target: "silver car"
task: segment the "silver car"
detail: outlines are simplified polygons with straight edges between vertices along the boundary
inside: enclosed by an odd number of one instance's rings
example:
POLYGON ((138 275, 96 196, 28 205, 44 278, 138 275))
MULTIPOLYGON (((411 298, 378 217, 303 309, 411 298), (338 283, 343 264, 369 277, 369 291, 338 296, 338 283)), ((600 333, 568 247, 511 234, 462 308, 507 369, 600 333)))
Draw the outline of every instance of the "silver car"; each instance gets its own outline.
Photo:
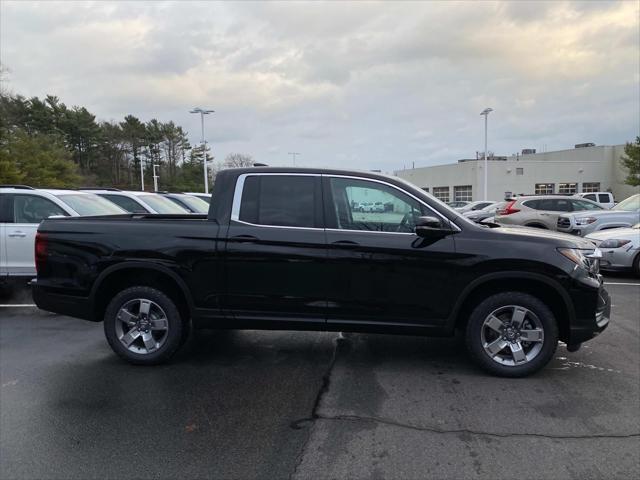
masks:
POLYGON ((636 194, 622 201, 609 210, 605 210, 590 212, 585 212, 578 214, 566 214, 558 216, 557 225, 557 230, 563 232, 574 234, 582 236, 586 236, 594 232, 608 229, 630 227, 640 222, 640 194, 636 194))
POLYGON ((557 230, 558 218, 561 214, 578 211, 591 213, 597 211, 604 211, 603 207, 592 201, 567 195, 533 195, 518 197, 509 201, 505 207, 497 211, 495 217, 495 222, 504 225, 517 225, 552 230, 557 230))
POLYGON ((630 228, 618 228, 600 231, 589 234, 585 238, 593 242, 602 251, 602 257, 600 261, 600 267, 604 270, 627 270, 631 269, 637 276, 640 276, 640 222, 630 228))

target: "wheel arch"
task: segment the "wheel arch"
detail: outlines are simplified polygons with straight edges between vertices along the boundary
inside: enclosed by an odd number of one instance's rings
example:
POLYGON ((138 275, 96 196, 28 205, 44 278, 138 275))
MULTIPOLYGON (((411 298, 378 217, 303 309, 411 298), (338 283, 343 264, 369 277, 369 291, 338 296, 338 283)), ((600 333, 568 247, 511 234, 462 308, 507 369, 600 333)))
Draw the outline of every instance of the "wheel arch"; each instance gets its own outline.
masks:
POLYGON ((500 272, 485 275, 475 280, 468 285, 461 294, 452 314, 450 322, 453 328, 464 328, 473 309, 484 299, 493 294, 509 291, 516 291, 530 294, 547 304, 552 311, 557 321, 561 340, 569 339, 570 324, 575 320, 575 311, 570 298, 563 287, 555 280, 540 274, 525 272, 500 272))
POLYGON ((99 321, 103 318, 105 310, 110 300, 120 291, 133 286, 149 286, 162 291, 175 302, 181 315, 185 319, 190 318, 193 313, 193 302, 187 286, 183 280, 174 272, 165 266, 132 261, 117 264, 105 269, 98 277, 94 283, 90 295, 91 310, 95 320, 99 321))

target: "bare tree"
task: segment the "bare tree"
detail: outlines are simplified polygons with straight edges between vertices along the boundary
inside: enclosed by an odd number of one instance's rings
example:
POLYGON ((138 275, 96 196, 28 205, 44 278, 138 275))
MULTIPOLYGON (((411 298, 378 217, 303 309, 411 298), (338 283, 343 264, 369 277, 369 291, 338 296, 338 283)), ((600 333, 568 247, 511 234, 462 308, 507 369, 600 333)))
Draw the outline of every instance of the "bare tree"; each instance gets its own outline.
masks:
POLYGON ((248 167, 253 166, 254 162, 253 158, 249 155, 237 153, 231 153, 226 156, 224 163, 224 168, 233 168, 248 167))

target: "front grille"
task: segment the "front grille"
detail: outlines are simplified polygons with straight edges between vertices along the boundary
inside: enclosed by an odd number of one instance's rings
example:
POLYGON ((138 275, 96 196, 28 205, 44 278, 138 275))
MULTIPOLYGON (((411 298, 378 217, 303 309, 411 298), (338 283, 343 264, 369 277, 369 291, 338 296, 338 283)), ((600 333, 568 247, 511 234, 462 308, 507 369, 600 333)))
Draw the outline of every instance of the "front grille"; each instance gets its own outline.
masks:
POLYGON ((560 228, 569 228, 571 223, 570 220, 571 219, 559 217, 557 221, 557 227, 560 228))

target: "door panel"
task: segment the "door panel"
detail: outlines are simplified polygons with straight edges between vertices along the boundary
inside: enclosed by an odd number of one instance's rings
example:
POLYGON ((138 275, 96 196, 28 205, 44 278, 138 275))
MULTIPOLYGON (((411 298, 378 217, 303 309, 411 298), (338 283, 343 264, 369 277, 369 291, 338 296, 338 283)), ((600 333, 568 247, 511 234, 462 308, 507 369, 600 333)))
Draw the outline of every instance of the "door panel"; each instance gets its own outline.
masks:
POLYGON ((364 180, 323 178, 326 224, 335 227, 327 229, 328 261, 331 273, 327 298, 329 322, 355 322, 418 325, 442 325, 448 316, 455 299, 451 298, 449 283, 455 280, 455 248, 452 234, 430 239, 420 238, 414 232, 414 217, 434 213, 416 200, 392 187, 364 180), (352 210, 362 196, 378 199, 386 206, 383 213, 361 213, 352 210))
POLYGON ((293 322, 324 322, 326 311, 326 287, 328 280, 326 257, 326 238, 322 223, 320 176, 269 175, 246 175, 237 192, 240 209, 233 214, 228 230, 225 253, 226 290, 221 305, 239 318, 261 320, 280 319, 293 322))
POLYGON ((5 227, 4 223, 0 223, 0 279, 8 274, 7 269, 6 246, 6 238, 5 227))

